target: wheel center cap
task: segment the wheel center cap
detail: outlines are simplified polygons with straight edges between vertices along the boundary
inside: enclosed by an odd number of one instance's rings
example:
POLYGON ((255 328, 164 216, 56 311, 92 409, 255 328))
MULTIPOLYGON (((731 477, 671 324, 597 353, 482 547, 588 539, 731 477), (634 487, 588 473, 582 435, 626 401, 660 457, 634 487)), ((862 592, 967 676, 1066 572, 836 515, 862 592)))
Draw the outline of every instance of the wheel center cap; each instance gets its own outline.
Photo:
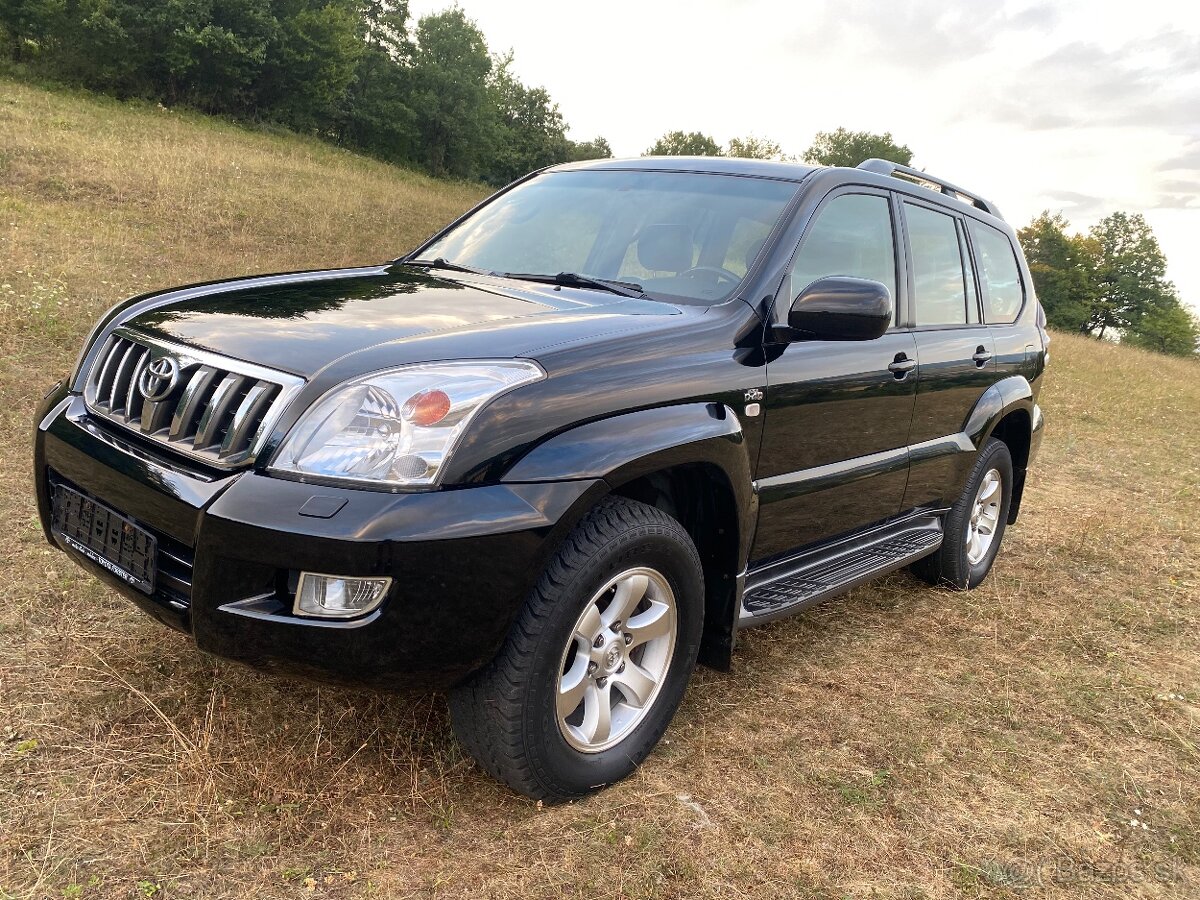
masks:
POLYGON ((623 648, 620 641, 613 641, 605 651, 603 657, 604 666, 609 670, 615 669, 620 663, 623 653, 623 648))

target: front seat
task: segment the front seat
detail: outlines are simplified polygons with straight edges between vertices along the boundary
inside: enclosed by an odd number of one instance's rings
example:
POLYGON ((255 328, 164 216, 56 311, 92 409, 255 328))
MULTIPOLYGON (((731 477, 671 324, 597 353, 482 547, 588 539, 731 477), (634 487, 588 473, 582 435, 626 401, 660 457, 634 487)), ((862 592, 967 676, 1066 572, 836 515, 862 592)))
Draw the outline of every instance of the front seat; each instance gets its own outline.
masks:
POLYGON ((659 223, 644 226, 637 240, 637 255, 640 265, 648 271, 679 273, 692 268, 693 250, 691 229, 687 225, 672 223, 659 223))

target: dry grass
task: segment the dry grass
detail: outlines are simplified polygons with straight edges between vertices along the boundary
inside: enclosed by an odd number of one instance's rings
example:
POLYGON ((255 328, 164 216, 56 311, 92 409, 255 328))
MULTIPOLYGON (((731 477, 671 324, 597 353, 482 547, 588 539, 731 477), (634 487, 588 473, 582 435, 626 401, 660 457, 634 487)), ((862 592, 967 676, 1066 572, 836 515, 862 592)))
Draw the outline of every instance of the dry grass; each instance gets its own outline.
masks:
POLYGON ((267 136, 157 110, 44 93, 0 80, 0 389, 4 598, 0 606, 0 897, 251 897, 582 896, 889 898, 990 897, 1192 897, 1200 895, 1200 675, 1197 546, 1200 541, 1200 371, 1192 364, 1058 335, 1044 400, 1050 427, 1023 514, 989 583, 967 596, 928 589, 902 574, 857 591, 841 602, 745 635, 732 675, 699 672, 667 741, 633 780, 580 803, 542 810, 486 780, 453 744, 443 700, 321 689, 204 658, 181 636, 162 630, 41 543, 29 489, 29 415, 39 391, 68 368, 82 334, 104 306, 135 290, 232 273, 377 260, 399 252, 477 196, 472 187, 443 185, 293 138, 267 136))

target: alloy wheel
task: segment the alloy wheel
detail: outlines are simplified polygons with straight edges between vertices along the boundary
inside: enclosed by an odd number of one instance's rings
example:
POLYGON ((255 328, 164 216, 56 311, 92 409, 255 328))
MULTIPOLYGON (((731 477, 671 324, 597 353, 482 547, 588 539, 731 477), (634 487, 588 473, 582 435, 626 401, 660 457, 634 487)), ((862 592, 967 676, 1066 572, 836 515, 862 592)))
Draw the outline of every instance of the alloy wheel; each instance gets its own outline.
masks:
POLYGON ((642 722, 658 695, 668 673, 676 641, 678 622, 676 597, 665 577, 653 568, 639 567, 621 572, 606 583, 585 605, 565 649, 556 688, 556 717, 563 737, 574 749, 588 753, 600 752, 618 744, 642 722))
POLYGON ((993 468, 986 473, 981 482, 975 498, 967 525, 966 546, 968 562, 973 566, 979 564, 986 556, 994 542, 999 523, 1001 504, 1003 497, 1003 481, 998 469, 993 468))

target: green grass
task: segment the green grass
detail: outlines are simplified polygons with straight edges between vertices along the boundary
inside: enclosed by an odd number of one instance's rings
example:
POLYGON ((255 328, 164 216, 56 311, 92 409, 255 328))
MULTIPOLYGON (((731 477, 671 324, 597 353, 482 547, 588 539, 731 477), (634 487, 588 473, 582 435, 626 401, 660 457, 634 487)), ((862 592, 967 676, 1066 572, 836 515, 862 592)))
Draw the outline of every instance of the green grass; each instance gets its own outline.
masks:
POLYGON ((989 582, 967 595, 928 589, 902 573, 858 590, 841 601, 744 635, 731 675, 700 670, 664 743, 633 779, 588 800, 548 810, 518 798, 484 777, 453 743, 443 699, 329 689, 257 673, 201 655, 183 636, 165 631, 43 544, 29 485, 30 414, 43 389, 68 370, 92 321, 105 307, 136 291, 228 275, 376 261, 396 256, 481 196, 478 187, 440 183, 288 135, 263 134, 191 115, 0 83, 0 520, 8 525, 0 547, 6 589, 0 607, 0 897, 725 897, 891 898, 992 897, 1187 897, 1200 895, 1200 621, 1197 552, 1200 541, 1200 381, 1194 364, 1057 334, 1043 399, 1048 431, 1021 517, 989 582))

